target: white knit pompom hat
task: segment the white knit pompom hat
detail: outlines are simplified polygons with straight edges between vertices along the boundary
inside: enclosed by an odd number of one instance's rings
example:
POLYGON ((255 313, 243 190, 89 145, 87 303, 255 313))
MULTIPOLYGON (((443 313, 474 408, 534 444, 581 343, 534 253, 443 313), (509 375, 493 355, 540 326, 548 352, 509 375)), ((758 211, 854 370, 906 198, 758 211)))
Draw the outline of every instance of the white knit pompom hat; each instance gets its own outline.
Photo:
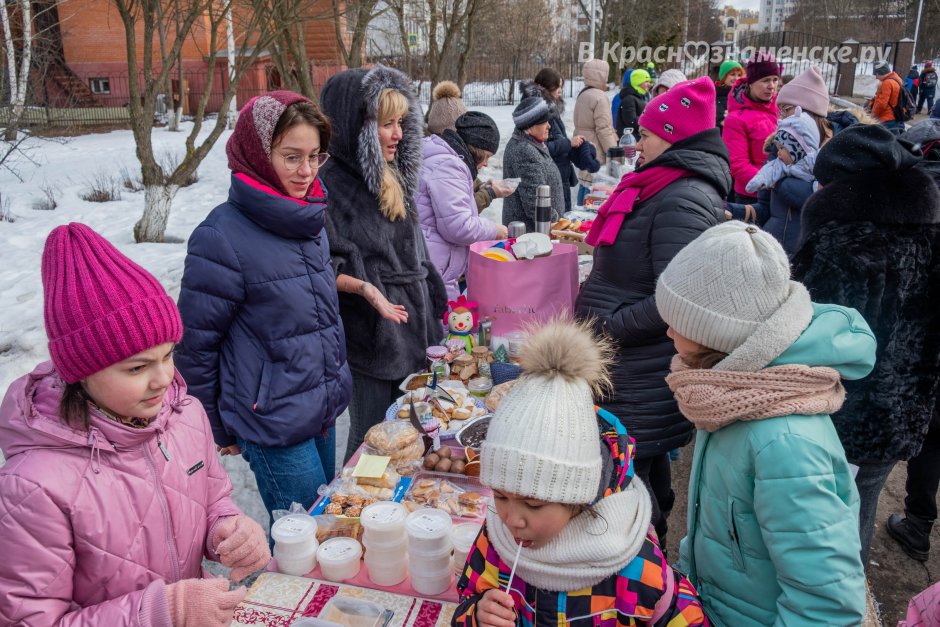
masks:
POLYGON ((764 368, 792 344, 807 327, 812 316, 812 306, 808 292, 802 284, 790 280, 789 262, 783 248, 774 237, 755 226, 733 220, 708 229, 679 252, 660 275, 655 294, 657 309, 666 323, 684 337, 712 349, 730 354, 715 366, 715 370, 755 371, 764 368))
POLYGON ((586 504, 594 502, 598 496, 602 471, 601 442, 592 393, 607 383, 608 347, 594 338, 587 326, 557 319, 531 332, 521 355, 523 374, 496 410, 481 450, 481 482, 489 487, 517 495, 555 503, 586 504))

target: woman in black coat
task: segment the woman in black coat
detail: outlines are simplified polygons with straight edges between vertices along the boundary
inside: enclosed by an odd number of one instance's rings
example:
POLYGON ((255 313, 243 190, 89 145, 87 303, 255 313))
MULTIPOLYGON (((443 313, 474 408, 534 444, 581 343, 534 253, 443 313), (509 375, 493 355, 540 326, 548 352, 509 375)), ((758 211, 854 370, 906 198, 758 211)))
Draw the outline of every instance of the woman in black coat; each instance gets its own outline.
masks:
POLYGON ((658 276, 678 251, 723 217, 723 201, 731 187, 728 152, 715 125, 715 87, 711 80, 702 78, 677 86, 652 101, 640 119, 639 165, 636 171, 625 176, 599 214, 587 239, 596 246, 593 270, 582 289, 575 307, 579 317, 593 319, 598 330, 609 334, 616 343, 615 361, 611 369, 612 390, 598 403, 621 419, 637 443, 635 469, 653 493, 653 523, 665 547, 666 519, 674 501, 668 452, 689 443, 694 428, 681 414, 665 381, 675 349, 653 299, 658 276))
POLYGON ((350 405, 351 426, 345 457, 347 461, 361 443, 368 428, 384 419, 385 411, 399 393, 397 388, 404 377, 425 367, 425 349, 443 338, 442 316, 447 302, 444 283, 430 259, 413 202, 421 171, 423 122, 421 111, 407 75, 380 65, 370 70, 356 69, 335 74, 325 83, 320 96, 322 109, 334 124, 329 160, 319 173, 328 193, 327 230, 339 297, 340 313, 345 330, 348 358, 353 381, 350 405))
POLYGON ((849 461, 860 467, 855 480, 860 494, 860 529, 863 563, 867 563, 879 493, 896 462, 909 459, 919 451, 932 416, 940 377, 940 264, 940 193, 928 173, 922 170, 920 153, 880 125, 857 125, 840 132, 820 150, 813 173, 823 187, 804 204, 802 219, 802 243, 793 259, 794 277, 809 289, 813 300, 856 308, 868 322, 878 342, 875 371, 863 380, 845 382, 847 396, 841 410, 832 416, 849 461))

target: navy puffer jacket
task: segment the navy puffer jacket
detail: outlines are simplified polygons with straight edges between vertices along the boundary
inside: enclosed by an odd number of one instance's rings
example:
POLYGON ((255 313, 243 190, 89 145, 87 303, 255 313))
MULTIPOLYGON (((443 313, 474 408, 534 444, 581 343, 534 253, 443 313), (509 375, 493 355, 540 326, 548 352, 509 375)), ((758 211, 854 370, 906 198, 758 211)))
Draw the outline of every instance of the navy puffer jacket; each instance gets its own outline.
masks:
POLYGON ((306 202, 287 198, 241 174, 233 174, 228 201, 215 208, 190 236, 179 303, 185 334, 176 352, 176 364, 189 386, 189 391, 204 404, 218 446, 235 444, 235 436, 263 446, 287 446, 321 435, 347 407, 351 392, 351 380, 328 240, 324 229, 326 201, 318 180, 306 202))
POLYGON ((681 414, 665 380, 675 351, 673 341, 666 336, 667 326, 658 313, 654 296, 657 278, 676 254, 703 231, 717 223, 723 214, 723 200, 731 187, 728 154, 717 129, 710 129, 676 143, 647 166, 659 165, 691 171, 693 176, 677 180, 655 195, 639 202, 625 219, 614 244, 596 248, 593 269, 581 290, 576 306, 578 317, 594 319, 598 330, 609 334, 616 343, 616 353, 610 371, 613 387, 609 396, 598 400, 601 406, 620 418, 637 443, 636 458, 651 457, 683 445, 690 440, 693 427, 681 414))

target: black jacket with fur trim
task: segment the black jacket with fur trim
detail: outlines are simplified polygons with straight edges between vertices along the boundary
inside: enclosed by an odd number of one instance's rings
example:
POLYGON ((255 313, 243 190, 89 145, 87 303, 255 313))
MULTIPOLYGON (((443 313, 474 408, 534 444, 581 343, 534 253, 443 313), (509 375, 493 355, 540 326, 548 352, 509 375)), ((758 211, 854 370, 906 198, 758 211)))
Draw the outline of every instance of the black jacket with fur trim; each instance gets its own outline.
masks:
POLYGON ((400 325, 382 318, 370 304, 358 294, 339 293, 339 304, 345 330, 349 365, 353 370, 377 379, 398 380, 423 368, 426 347, 443 339, 442 317, 446 304, 446 292, 442 279, 429 258, 425 241, 418 225, 414 203, 421 167, 423 120, 419 105, 408 78, 398 71, 380 65, 370 70, 356 69, 336 74, 327 81, 321 92, 321 107, 332 123, 331 157, 319 174, 328 192, 327 228, 334 271, 372 283, 394 304, 403 304, 409 314, 408 321, 400 325), (379 97, 384 88, 394 89, 408 97, 409 105, 395 159, 409 212, 404 219, 392 222, 381 213, 378 198, 385 164, 378 138, 377 114, 379 97))
POLYGON ((595 320, 598 329, 611 335, 616 343, 616 356, 610 370, 612 394, 598 401, 604 408, 619 417, 637 443, 637 458, 651 457, 684 445, 690 440, 694 426, 682 416, 666 381, 675 347, 666 334, 667 325, 657 311, 654 294, 658 277, 676 254, 703 231, 718 223, 723 215, 723 201, 732 186, 727 149, 716 129, 710 129, 675 144, 649 164, 682 169, 691 172, 693 176, 677 180, 649 199, 640 201, 626 217, 614 243, 596 248, 593 270, 582 288, 576 303, 576 312, 579 317, 595 320))
POLYGON ((928 174, 918 166, 897 172, 866 172, 837 180, 811 196, 803 208, 801 245, 793 259, 795 279, 805 283, 814 301, 857 308, 869 324, 878 340, 877 361, 873 372, 865 380, 844 382, 847 393, 843 408, 832 416, 849 460, 855 463, 906 460, 918 453, 936 405, 940 367, 940 233, 940 193, 928 174))

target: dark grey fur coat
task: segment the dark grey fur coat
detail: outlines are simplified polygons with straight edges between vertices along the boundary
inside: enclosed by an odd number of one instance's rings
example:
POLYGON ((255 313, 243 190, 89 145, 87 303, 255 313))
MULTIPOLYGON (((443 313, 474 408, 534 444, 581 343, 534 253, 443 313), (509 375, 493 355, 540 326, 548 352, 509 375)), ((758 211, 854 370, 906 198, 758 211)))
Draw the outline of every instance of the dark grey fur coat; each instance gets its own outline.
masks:
POLYGON ((556 221, 561 213, 565 211, 564 194, 569 193, 569 188, 563 184, 558 168, 551 156, 546 144, 537 141, 523 131, 514 130, 504 152, 503 169, 505 178, 517 177, 522 179, 515 193, 505 198, 503 202, 502 222, 506 225, 513 221, 524 221, 528 232, 534 231, 536 194, 537 186, 545 184, 550 186, 553 211, 552 221, 556 221))
POLYGON ((919 451, 935 406, 940 369, 940 193, 928 174, 916 167, 899 172, 868 172, 836 181, 811 196, 802 210, 802 242, 793 259, 794 278, 806 284, 814 301, 855 307, 871 326, 878 342, 876 367, 866 379, 844 382, 847 394, 843 408, 832 416, 849 460, 855 463, 907 460, 919 451))
POLYGON ((328 194, 326 225, 335 272, 352 276, 375 285, 391 303, 404 305, 409 314, 408 322, 400 325, 383 319, 369 303, 359 295, 339 293, 340 312, 345 329, 349 364, 353 370, 377 379, 397 380, 423 368, 426 347, 443 339, 442 317, 446 304, 446 292, 442 279, 429 258, 425 242, 417 222, 414 200, 421 170, 423 123, 420 107, 408 78, 399 71, 379 65, 370 70, 356 69, 336 74, 327 81, 321 92, 321 107, 333 124, 333 135, 329 149, 331 157, 319 174, 328 194), (384 88, 394 89, 406 96, 409 102, 409 110, 403 121, 403 136, 398 145, 395 161, 408 208, 408 214, 403 220, 391 221, 382 214, 378 200, 384 168, 384 161, 378 136, 377 110, 380 94, 384 88))

